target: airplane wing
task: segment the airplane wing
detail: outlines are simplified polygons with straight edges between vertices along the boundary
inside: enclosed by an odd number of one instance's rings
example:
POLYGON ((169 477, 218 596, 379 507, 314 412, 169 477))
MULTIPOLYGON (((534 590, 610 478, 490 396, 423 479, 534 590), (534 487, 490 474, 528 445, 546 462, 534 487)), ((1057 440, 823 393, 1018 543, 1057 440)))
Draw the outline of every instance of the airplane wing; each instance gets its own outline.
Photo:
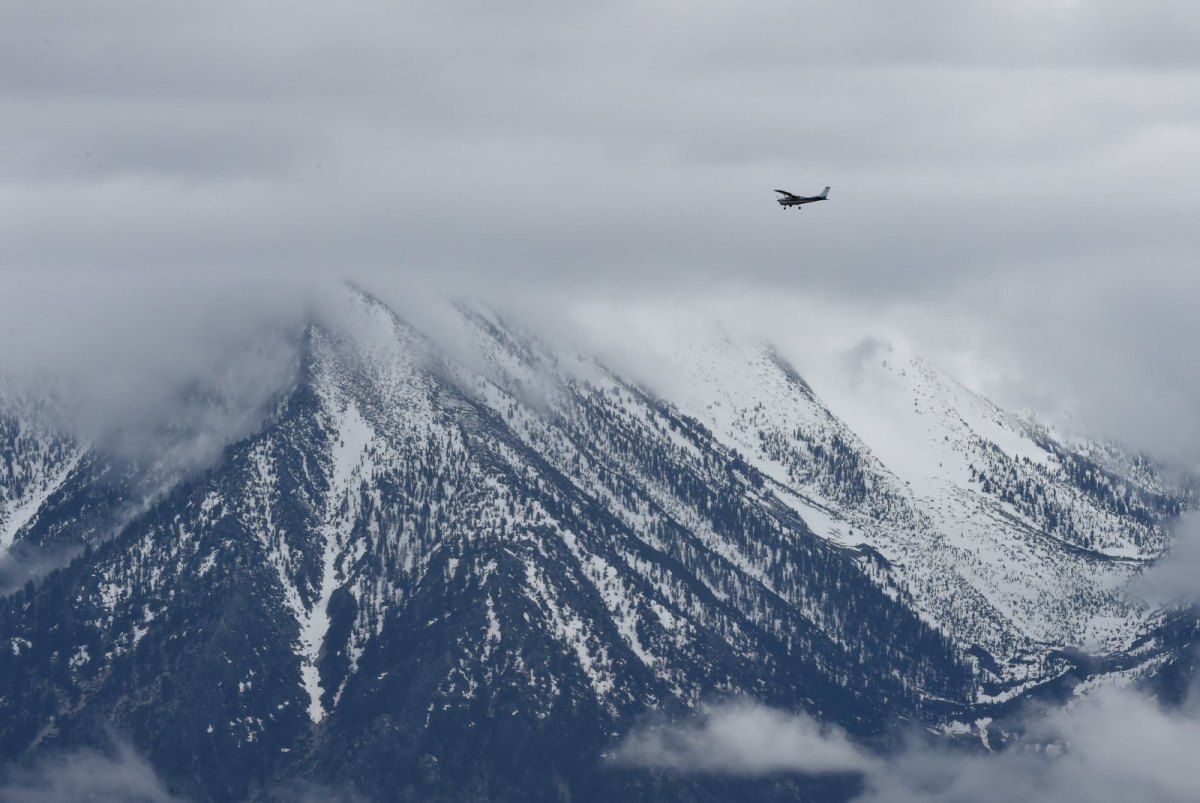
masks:
POLYGON ((775 189, 774 191, 781 194, 792 197, 796 197, 794 194, 788 191, 780 189, 775 189))

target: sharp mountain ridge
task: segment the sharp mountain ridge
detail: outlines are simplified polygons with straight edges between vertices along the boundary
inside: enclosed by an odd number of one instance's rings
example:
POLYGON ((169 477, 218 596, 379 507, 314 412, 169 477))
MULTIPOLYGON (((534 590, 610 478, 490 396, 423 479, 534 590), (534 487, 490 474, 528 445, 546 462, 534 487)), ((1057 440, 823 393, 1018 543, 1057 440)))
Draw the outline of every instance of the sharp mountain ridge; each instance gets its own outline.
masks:
POLYGON ((299 369, 260 427, 231 444, 206 471, 172 475, 65 432, 20 396, 0 398, 0 573, 8 579, 0 605, 0 754, 13 759, 127 738, 180 795, 213 800, 270 798, 297 781, 396 800, 765 799, 844 794, 839 779, 681 779, 613 767, 605 758, 624 733, 647 717, 683 715, 710 701, 741 696, 813 715, 867 741, 910 719, 947 730, 1048 687, 1097 677, 1144 682, 1180 658, 1187 638, 1175 622, 1128 591, 1128 584, 1167 547, 1170 519, 1195 503, 1190 491, 1111 445, 1061 439, 1045 426, 1010 415, 909 353, 879 345, 858 353, 840 376, 807 378, 769 345, 711 330, 656 341, 670 379, 651 389, 590 356, 536 337, 479 304, 449 304, 437 339, 420 332, 371 295, 354 290, 339 315, 313 320, 296 343, 299 369))

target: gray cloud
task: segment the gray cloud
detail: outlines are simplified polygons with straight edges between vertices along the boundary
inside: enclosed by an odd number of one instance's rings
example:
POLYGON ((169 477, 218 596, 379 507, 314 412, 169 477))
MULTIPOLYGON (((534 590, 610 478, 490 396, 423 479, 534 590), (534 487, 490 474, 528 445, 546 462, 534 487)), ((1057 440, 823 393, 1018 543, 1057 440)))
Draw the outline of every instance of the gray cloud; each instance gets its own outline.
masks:
POLYGON ((1200 797, 1200 782, 1190 765, 1200 725, 1194 709, 1170 711, 1161 708, 1153 701, 1130 690, 1106 689, 1030 724, 1032 743, 991 755, 970 755, 927 747, 913 749, 888 762, 884 771, 868 775, 864 801, 904 801, 923 802, 974 800, 986 803, 1015 800, 1096 801, 1142 800, 1151 803, 1181 803, 1200 797))
POLYGON ((634 766, 690 771, 744 774, 764 774, 783 771, 813 774, 857 772, 868 770, 876 762, 852 743, 843 731, 802 714, 789 714, 743 701, 715 706, 706 710, 698 721, 672 726, 649 727, 633 732, 621 745, 614 757, 619 763, 634 766))
POLYGON ((1159 66, 1170 46, 1135 34, 1143 29, 1174 42, 1195 25, 1185 6, 1162 5, 1131 18, 1119 5, 961 4, 930 2, 893 10, 874 3, 702 3, 686 12, 666 2, 581 8, 523 2, 500 16, 478 5, 439 8, 360 2, 334 12, 316 4, 221 5, 168 18, 144 3, 126 1, 97 14, 66 13, 57 3, 4 22, 5 84, 17 123, 0 141, 0 174, 9 176, 5 263, 83 267, 239 263, 369 269, 439 268, 503 281, 567 275, 576 283, 598 272, 709 282, 731 274, 788 285, 925 296, 933 285, 1010 271, 1038 275, 1046 257, 1081 255, 1110 264, 1152 246, 1173 249, 1196 244, 1184 202, 1196 192, 1178 167, 1194 154, 1196 111, 1189 60, 1168 70, 1159 66), (787 219, 770 204, 771 186, 834 183, 836 205, 787 219), (1143 190, 1134 211, 1116 200, 1136 188, 1143 190))
MULTIPOLYGON (((1192 221, 1200 191, 1185 167, 1199 162, 1200 103, 1194 92, 1200 15, 1186 3, 917 3, 894 8, 866 2, 624 3, 584 6, 522 2, 499 13, 480 3, 439 7, 359 1, 336 10, 314 3, 211 4, 166 15, 152 3, 129 0, 86 11, 61 1, 0 13, 0 85, 11 122, 0 134, 0 296, 13 298, 29 283, 91 284, 86 300, 67 290, 24 307, 83 331, 93 307, 124 316, 129 295, 155 301, 154 285, 211 286, 185 306, 235 304, 250 274, 286 293, 317 275, 351 276, 370 286, 398 276, 472 291, 705 297, 751 288, 867 308, 922 331, 935 349, 976 349, 1010 380, 996 390, 1017 404, 1070 408, 1085 426, 1190 460, 1200 444, 1192 410, 1200 400, 1200 375, 1185 364, 1199 288, 1190 267, 1200 236, 1192 221), (770 187, 815 188, 832 183, 833 201, 800 214, 774 209, 770 187)), ((25 337, 24 353, 43 364, 59 358, 25 337)))
POLYGON ((1192 310, 1200 290, 1190 266, 1200 241, 1193 219, 1200 191, 1188 168, 1200 162, 1200 103, 1195 92, 1200 14, 1187 3, 954 3, 932 0, 896 7, 866 2, 649 3, 466 5, 218 3, 166 13, 152 2, 125 0, 93 9, 57 0, 0 11, 0 84, 9 122, 0 133, 0 298, 26 297, 23 314, 2 319, 9 328, 65 318, 58 331, 22 339, 23 354, 42 364, 61 359, 41 341, 134 311, 149 340, 179 341, 133 299, 162 306, 171 326, 208 304, 211 325, 224 326, 230 304, 279 300, 246 288, 250 276, 288 296, 317 276, 350 276, 370 287, 397 279, 480 293, 608 294, 619 299, 709 297, 750 288, 873 311, 918 331, 940 351, 975 349, 1010 379, 996 390, 1017 404, 1070 408, 1084 426, 1192 461, 1199 447, 1200 374, 1187 368, 1188 345, 1200 336, 1192 310), (800 213, 781 213, 771 202, 770 188, 815 189, 833 184, 832 202, 800 213), (65 289, 30 301, 24 287, 50 282, 65 289))
POLYGON ((864 791, 856 800, 931 803, 968 800, 988 803, 1018 800, 1049 800, 1086 803, 1140 800, 1150 803, 1182 803, 1200 798, 1200 779, 1194 773, 1191 760, 1200 728, 1195 706, 1170 711, 1132 690, 1109 687, 1073 701, 1068 707, 1028 718, 1023 738, 1007 749, 993 753, 914 739, 893 755, 875 756, 854 745, 840 730, 817 725, 811 718, 747 704, 713 708, 699 721, 674 727, 635 731, 622 743, 617 757, 633 765, 682 771, 758 775, 780 773, 856 772, 863 776, 864 791))
POLYGON ((19 541, 0 554, 0 595, 6 595, 21 588, 29 581, 36 581, 55 570, 66 566, 83 551, 81 546, 57 546, 45 547, 25 541, 19 541))
POLYGON ((214 458, 226 443, 254 431, 276 397, 296 377, 299 331, 315 296, 296 280, 276 284, 259 275, 144 275, 138 272, 83 273, 54 271, 28 275, 0 295, 0 374, 6 390, 14 395, 33 394, 48 400, 63 428, 82 438, 139 458, 152 458, 162 471, 190 470, 214 458))
POLYGON ((118 746, 110 753, 86 750, 49 756, 29 767, 9 769, 0 780, 0 800, 4 803, 69 803, 73 801, 93 801, 97 803, 184 803, 181 799, 171 794, 146 761, 126 746, 118 746))
POLYGON ((1154 604, 1162 606, 1175 605, 1194 605, 1200 602, 1200 513, 1190 512, 1182 515, 1173 526, 1170 550, 1142 574, 1133 585, 1133 590, 1154 604))

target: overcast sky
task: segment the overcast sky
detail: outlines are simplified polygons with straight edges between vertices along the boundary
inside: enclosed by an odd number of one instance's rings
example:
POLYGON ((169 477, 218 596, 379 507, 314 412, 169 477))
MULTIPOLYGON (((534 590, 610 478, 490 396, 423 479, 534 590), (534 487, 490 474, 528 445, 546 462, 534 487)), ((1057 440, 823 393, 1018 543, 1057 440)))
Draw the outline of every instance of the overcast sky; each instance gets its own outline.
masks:
POLYGON ((1002 369, 1006 401, 1075 409, 1093 427, 1144 446, 1200 454, 1200 376, 1191 353, 1200 333, 1193 310, 1200 293, 1193 257, 1200 252, 1200 9, 1191 3, 1028 0, 893 3, 846 0, 445 3, 371 2, 40 2, 0 5, 0 305, 7 351, 53 362, 63 355, 38 348, 55 327, 91 344, 112 321, 130 322, 113 348, 184 318, 196 324, 226 319, 225 300, 239 294, 245 308, 281 303, 317 277, 348 276, 367 284, 438 283, 477 293, 604 295, 617 299, 696 299, 734 291, 742 297, 794 298, 847 310, 847 321, 887 319, 953 358, 963 351, 1002 369), (808 194, 832 185, 830 202, 784 213, 772 202, 776 186, 808 194))

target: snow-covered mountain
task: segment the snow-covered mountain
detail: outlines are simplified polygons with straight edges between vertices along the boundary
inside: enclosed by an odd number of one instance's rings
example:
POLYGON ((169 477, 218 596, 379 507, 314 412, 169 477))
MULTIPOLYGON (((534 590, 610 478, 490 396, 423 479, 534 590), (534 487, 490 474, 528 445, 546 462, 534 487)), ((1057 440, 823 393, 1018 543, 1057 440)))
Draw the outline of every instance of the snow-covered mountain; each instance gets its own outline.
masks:
POLYGON ((673 370, 674 406, 704 424, 722 444, 737 450, 817 535, 841 544, 874 549, 887 561, 889 578, 903 588, 912 607, 978 661, 978 701, 1000 699, 1059 670, 1046 661, 1067 644, 1097 655, 1127 651, 1159 623, 1158 614, 1126 590, 1129 581, 1166 548, 1165 523, 1191 501, 1190 491, 1164 482, 1144 459, 1126 457, 1109 445, 1064 441, 1042 425, 1006 413, 901 347, 869 342, 808 382, 767 343, 734 341, 718 329, 706 328, 657 346, 673 370))
POLYGON ((868 738, 907 718, 944 726, 1051 683, 1102 671, 1147 678, 1181 654, 1180 638, 1125 585, 1166 546, 1165 522, 1192 502, 1188 490, 1166 483, 1147 462, 1097 444, 1064 441, 1046 428, 1007 414, 909 353, 883 346, 860 351, 844 370, 804 378, 771 345, 708 331, 656 341, 671 381, 641 385, 589 355, 542 341, 476 304, 447 307, 433 339, 363 292, 351 291, 340 314, 313 319, 298 344, 300 371, 265 422, 202 473, 172 475, 56 430, 31 402, 7 396, 0 404, 0 546, 10 565, 61 566, 26 583, 9 583, 0 606, 0 753, 11 758, 104 741, 115 727, 181 792, 202 799, 259 798, 300 779, 385 799, 720 799, 837 792, 837 780, 777 779, 762 783, 663 778, 609 766, 602 756, 641 717, 688 711, 705 701, 739 694, 814 715, 868 738))

